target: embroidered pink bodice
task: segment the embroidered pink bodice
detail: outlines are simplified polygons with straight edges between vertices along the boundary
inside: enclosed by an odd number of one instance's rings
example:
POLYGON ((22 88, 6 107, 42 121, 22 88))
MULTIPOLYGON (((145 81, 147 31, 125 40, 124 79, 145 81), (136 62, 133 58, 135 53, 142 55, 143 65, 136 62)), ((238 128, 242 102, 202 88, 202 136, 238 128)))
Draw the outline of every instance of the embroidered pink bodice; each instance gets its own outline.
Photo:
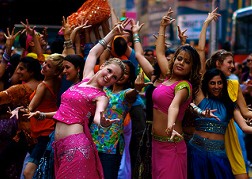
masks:
POLYGON ((186 109, 190 103, 192 98, 191 92, 192 94, 192 88, 190 83, 186 81, 178 81, 169 86, 161 84, 153 91, 152 99, 153 101, 153 108, 161 111, 166 114, 168 114, 168 109, 171 103, 175 96, 175 92, 183 88, 187 88, 189 92, 189 95, 187 99, 180 107, 178 116, 177 120, 182 120, 186 109))
POLYGON ((96 107, 95 100, 97 97, 102 96, 106 96, 105 92, 102 90, 94 87, 88 86, 84 86, 80 87, 79 85, 84 82, 88 80, 86 79, 81 82, 71 87, 62 94, 61 100, 61 104, 54 117, 55 120, 68 124, 80 124, 84 125, 86 122, 88 125, 88 119, 92 116, 94 116, 96 107))

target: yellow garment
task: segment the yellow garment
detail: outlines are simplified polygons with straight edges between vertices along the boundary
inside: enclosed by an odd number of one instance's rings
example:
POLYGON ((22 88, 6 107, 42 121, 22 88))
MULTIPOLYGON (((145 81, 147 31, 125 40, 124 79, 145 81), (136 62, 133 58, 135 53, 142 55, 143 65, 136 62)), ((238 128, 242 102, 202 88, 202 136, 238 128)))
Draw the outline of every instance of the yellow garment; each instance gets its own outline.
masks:
MULTIPOLYGON (((246 170, 246 168, 239 141, 238 136, 235 125, 234 124, 234 119, 231 119, 226 130, 225 137, 225 147, 228 158, 230 162, 233 174, 235 175, 247 173, 246 170)), ((239 87, 239 82, 236 80, 228 80, 228 92, 231 99, 234 103, 237 100, 239 87)))
POLYGON ((42 54, 44 55, 38 58, 36 53, 30 52, 32 53, 29 53, 25 56, 29 57, 33 57, 31 58, 37 59, 42 63, 43 63, 48 55, 49 54, 42 54))

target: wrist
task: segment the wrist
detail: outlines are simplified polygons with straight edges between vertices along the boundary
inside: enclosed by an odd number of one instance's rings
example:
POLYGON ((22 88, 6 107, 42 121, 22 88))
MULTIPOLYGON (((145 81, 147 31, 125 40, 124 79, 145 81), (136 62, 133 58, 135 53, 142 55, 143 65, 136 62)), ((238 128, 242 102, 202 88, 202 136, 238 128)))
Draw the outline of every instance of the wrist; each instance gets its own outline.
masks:
POLYGON ((137 91, 135 92, 140 93, 142 91, 140 90, 139 90, 135 88, 134 87, 134 91, 137 91))
POLYGON ((104 130, 108 130, 110 127, 111 126, 106 127, 101 125, 100 123, 98 126, 98 127, 104 130))
POLYGON ((44 112, 40 112, 39 117, 36 119, 41 120, 42 120, 46 118, 46 114, 44 112))

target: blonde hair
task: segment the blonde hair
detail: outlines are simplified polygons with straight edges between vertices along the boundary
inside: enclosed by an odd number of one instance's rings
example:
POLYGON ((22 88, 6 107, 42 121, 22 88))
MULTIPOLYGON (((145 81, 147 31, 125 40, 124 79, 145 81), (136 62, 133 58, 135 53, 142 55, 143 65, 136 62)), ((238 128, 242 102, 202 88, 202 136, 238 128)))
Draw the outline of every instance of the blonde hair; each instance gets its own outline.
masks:
POLYGON ((106 66, 110 64, 114 64, 118 65, 121 69, 122 71, 122 75, 120 76, 123 76, 126 70, 126 66, 125 65, 122 61, 121 59, 117 58, 110 58, 110 59, 104 62, 103 65, 104 66, 106 66))
POLYGON ((53 54, 47 56, 46 59, 47 60, 51 60, 53 64, 56 68, 56 72, 57 71, 60 73, 64 72, 63 71, 63 63, 64 59, 65 59, 63 55, 57 53, 53 53, 53 54))

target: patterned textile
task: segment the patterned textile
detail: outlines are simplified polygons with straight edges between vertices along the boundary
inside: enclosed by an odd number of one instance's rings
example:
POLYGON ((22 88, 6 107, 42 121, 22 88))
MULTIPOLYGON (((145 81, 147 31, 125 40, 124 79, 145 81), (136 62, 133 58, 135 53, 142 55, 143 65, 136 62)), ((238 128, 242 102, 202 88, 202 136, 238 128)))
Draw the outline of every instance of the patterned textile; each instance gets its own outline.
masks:
POLYGON ((63 123, 70 124, 81 124, 83 127, 83 133, 70 135, 53 143, 54 154, 55 158, 54 162, 55 172, 55 178, 63 178, 74 179, 86 177, 87 178, 104 178, 102 166, 100 161, 96 147, 94 143, 88 126, 90 118, 95 114, 96 105, 95 101, 98 97, 102 96, 106 96, 105 92, 101 89, 90 86, 81 86, 82 82, 86 82, 90 79, 85 79, 77 84, 71 87, 62 94, 61 99, 61 104, 59 108, 54 116, 54 119, 63 123))
POLYGON ((87 20, 88 20, 88 24, 89 24, 93 25, 98 24, 106 20, 110 17, 110 7, 108 1, 109 0, 86 0, 80 8, 74 13, 67 17, 68 22, 71 26, 73 25, 75 26, 84 22, 87 20))
POLYGON ((84 178, 97 179, 103 178, 103 172, 96 148, 92 141, 88 140, 88 139, 84 133, 75 134, 59 140, 53 143, 54 152, 54 156, 55 178, 59 179, 63 178, 72 179, 84 178))
POLYGON ((90 128, 93 139, 96 145, 99 152, 101 152, 109 154, 116 154, 116 151, 118 144, 120 149, 120 154, 124 153, 123 152, 124 146, 124 141, 122 136, 123 130, 123 123, 126 116, 130 109, 131 105, 131 104, 126 101, 125 95, 128 90, 123 90, 118 93, 114 93, 110 90, 106 88, 105 89, 106 94, 109 98, 109 103, 105 112, 104 113, 105 117, 109 119, 122 119, 119 121, 114 123, 110 126, 109 130, 104 130, 101 128, 99 128, 97 124, 92 123, 91 127, 90 128))

